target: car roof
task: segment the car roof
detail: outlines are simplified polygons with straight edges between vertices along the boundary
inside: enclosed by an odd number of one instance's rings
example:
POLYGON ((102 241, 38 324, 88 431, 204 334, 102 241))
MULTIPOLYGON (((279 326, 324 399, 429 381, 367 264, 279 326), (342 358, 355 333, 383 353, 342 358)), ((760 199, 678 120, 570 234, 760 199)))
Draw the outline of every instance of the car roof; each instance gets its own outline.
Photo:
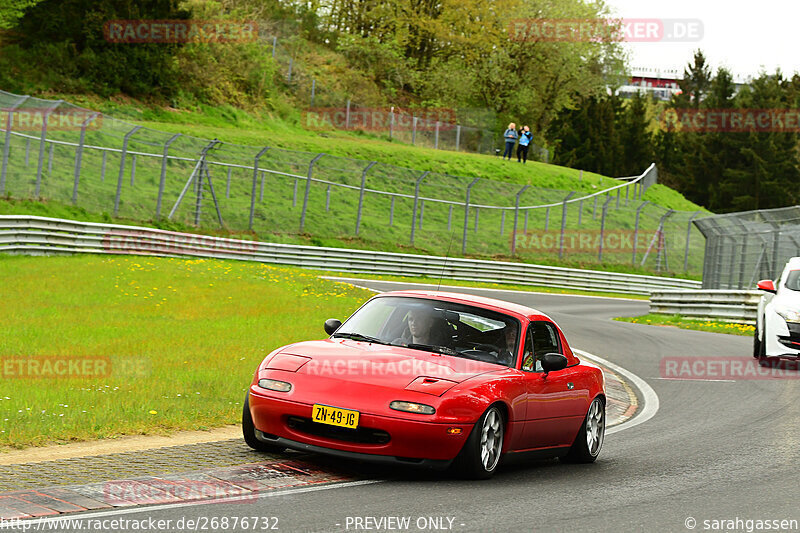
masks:
POLYGON ((430 299, 477 305, 483 307, 491 308, 495 310, 519 315, 536 319, 544 318, 551 320, 547 315, 533 308, 526 306, 502 300, 480 296, 460 293, 426 290, 403 290, 382 293, 378 296, 388 296, 411 297, 430 299))
POLYGON ((788 266, 793 269, 800 268, 800 257, 791 257, 787 262, 787 266, 788 266))

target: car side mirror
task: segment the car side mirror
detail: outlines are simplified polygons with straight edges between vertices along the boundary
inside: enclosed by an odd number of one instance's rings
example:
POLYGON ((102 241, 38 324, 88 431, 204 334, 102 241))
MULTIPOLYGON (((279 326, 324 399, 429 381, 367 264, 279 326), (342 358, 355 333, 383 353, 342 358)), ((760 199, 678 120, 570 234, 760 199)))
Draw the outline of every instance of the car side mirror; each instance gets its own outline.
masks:
POLYGON ((777 291, 774 284, 773 280, 760 280, 757 285, 757 289, 762 290, 767 292, 776 293, 777 291))
POLYGON ((340 320, 331 318, 325 321, 324 326, 325 331, 328 335, 332 335, 341 325, 342 323, 340 320))
POLYGON ((543 355, 540 361, 544 372, 546 373, 561 370, 567 367, 568 361, 566 357, 562 354, 556 353, 548 353, 543 355))

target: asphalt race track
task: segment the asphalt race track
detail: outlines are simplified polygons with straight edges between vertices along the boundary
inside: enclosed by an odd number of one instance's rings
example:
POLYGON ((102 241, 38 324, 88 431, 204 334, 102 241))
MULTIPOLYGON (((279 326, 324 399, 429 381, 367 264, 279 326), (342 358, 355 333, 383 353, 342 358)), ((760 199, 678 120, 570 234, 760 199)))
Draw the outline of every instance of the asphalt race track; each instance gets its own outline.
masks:
MULTIPOLYGON (((281 493, 269 493, 252 502, 205 505, 160 506, 92 513, 107 518, 174 520, 207 517, 278 517, 272 524, 282 531, 615 531, 757 531, 757 520, 793 520, 796 530, 800 512, 797 502, 800 485, 800 382, 796 379, 678 380, 660 378, 660 360, 665 357, 712 357, 751 358, 751 338, 615 322, 609 317, 647 313, 647 302, 588 297, 458 289, 530 305, 553 317, 563 329, 572 346, 607 359, 643 378, 658 395, 660 407, 652 420, 608 435, 599 461, 591 465, 568 465, 552 460, 503 467, 493 479, 479 482, 459 480, 425 472, 347 465, 363 481, 281 493), (408 517, 408 526, 392 521, 388 517, 408 517), (740 523, 720 524, 712 520, 736 521, 740 523)), ((380 290, 401 288, 395 283, 364 281, 357 284, 380 290)))

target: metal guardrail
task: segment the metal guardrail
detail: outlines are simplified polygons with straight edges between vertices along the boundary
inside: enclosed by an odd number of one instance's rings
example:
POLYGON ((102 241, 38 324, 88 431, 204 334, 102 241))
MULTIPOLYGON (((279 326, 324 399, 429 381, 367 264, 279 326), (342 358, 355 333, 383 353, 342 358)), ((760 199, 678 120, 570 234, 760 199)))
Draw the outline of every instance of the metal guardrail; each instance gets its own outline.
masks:
POLYGON ((757 316, 757 308, 761 295, 760 291, 740 290, 670 290, 666 291, 654 291, 650 296, 650 312, 661 314, 679 314, 687 318, 704 319, 712 319, 731 322, 754 324, 757 316))
POLYGON ((595 291, 643 294, 671 289, 698 289, 702 283, 692 280, 576 269, 520 263, 429 256, 372 251, 256 242, 168 231, 151 228, 75 221, 34 216, 0 215, 0 253, 36 255, 87 253, 128 254, 176 257, 187 256, 256 261, 330 271, 390 275, 440 277, 457 280, 526 285, 538 285, 595 291))

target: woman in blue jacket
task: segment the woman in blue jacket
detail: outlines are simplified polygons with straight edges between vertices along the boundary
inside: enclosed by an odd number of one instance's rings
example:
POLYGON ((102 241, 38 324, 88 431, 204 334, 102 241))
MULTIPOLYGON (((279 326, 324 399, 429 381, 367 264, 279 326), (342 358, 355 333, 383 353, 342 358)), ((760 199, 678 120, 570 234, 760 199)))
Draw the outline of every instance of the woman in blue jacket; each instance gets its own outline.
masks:
POLYGON ((503 160, 508 156, 509 161, 513 153, 513 149, 517 139, 518 135, 516 129, 515 123, 511 122, 508 127, 504 133, 505 146, 505 150, 503 156, 503 160))
POLYGON ((519 135, 519 144, 517 150, 517 154, 518 162, 526 163, 529 146, 532 138, 532 133, 527 125, 520 130, 519 135))

